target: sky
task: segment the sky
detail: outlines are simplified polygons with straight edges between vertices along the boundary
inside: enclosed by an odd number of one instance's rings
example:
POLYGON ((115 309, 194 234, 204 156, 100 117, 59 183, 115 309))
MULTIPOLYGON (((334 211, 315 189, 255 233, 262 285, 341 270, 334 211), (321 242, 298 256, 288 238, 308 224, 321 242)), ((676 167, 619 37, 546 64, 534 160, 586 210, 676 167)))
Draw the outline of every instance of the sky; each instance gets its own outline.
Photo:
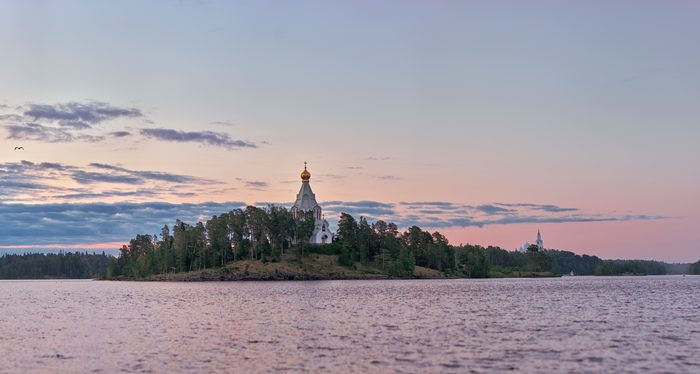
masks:
POLYGON ((687 1, 233 1, 0 1, 0 254, 65 250, 113 253, 137 234, 155 234, 178 219, 192 224, 246 205, 291 207, 301 185, 300 174, 307 161, 313 192, 332 226, 342 212, 397 224, 403 231, 412 225, 443 233, 452 244, 494 245, 511 251, 533 241, 540 230, 545 247, 612 259, 641 259, 691 263, 700 260, 700 146, 700 22, 700 3, 687 1))

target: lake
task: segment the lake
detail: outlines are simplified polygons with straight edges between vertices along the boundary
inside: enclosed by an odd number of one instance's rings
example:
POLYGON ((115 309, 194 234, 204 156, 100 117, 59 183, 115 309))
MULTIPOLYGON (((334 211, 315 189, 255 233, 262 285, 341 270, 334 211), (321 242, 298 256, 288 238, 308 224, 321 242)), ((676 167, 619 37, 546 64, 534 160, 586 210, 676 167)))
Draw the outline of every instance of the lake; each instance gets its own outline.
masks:
POLYGON ((700 373, 700 276, 649 276, 645 277, 570 277, 537 279, 317 281, 167 283, 87 281, 73 280, 0 281, 0 373, 93 373, 140 372, 217 373, 246 372, 321 373, 369 372, 402 373, 484 373, 488 372, 567 373, 661 373, 700 373))

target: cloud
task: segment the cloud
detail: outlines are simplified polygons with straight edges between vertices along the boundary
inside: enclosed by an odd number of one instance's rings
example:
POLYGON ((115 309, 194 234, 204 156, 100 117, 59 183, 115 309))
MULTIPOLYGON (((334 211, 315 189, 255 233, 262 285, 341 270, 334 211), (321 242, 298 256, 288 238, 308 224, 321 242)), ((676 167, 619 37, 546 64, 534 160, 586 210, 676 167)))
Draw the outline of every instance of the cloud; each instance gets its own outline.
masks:
POLYGON ((517 210, 504 208, 493 205, 487 204, 483 204, 485 205, 480 205, 476 207, 476 209, 485 213, 489 215, 507 213, 517 212, 515 211, 517 210))
POLYGON ((89 244, 107 242, 127 242, 137 234, 151 234, 160 233, 160 229, 165 225, 172 226, 177 219, 193 224, 197 222, 201 216, 219 215, 239 207, 246 207, 244 202, 208 202, 196 204, 175 204, 164 202, 133 203, 123 202, 110 204, 104 203, 67 203, 45 204, 0 204, 0 224, 3 228, 3 234, 0 238, 0 246, 36 246, 58 244, 73 245, 77 243, 89 244))
POLYGON ((578 211, 578 208, 563 208, 553 205, 546 205, 548 204, 543 205, 531 204, 524 203, 516 204, 512 204, 494 203, 494 205, 510 207, 523 207, 528 208, 532 210, 542 210, 548 212, 563 212, 578 211))
POLYGON ((191 142, 200 143, 205 145, 218 146, 224 147, 229 149, 246 148, 258 148, 254 143, 238 140, 234 140, 227 134, 208 131, 194 132, 177 131, 172 129, 154 128, 145 128, 140 130, 141 135, 163 141, 180 142, 191 142))
MULTIPOLYGON (((248 204, 239 201, 192 203, 177 204, 159 201, 107 203, 106 202, 14 204, 0 203, 0 227, 4 227, 0 239, 0 247, 25 248, 33 247, 40 250, 49 246, 71 248, 84 248, 101 243, 125 243, 138 234, 157 234, 164 225, 172 227, 177 218, 191 225, 237 208, 245 208, 248 204)), ((436 202, 420 203, 435 208, 422 210, 408 209, 408 203, 397 204, 364 200, 347 202, 339 201, 320 202, 325 216, 335 227, 341 212, 349 213, 357 219, 363 215, 370 224, 380 220, 396 223, 402 231, 415 225, 427 230, 435 230, 459 227, 483 227, 489 225, 536 223, 591 222, 668 219, 672 217, 627 214, 623 215, 605 214, 590 214, 540 210, 540 215, 530 215, 530 208, 542 206, 535 204, 509 204, 513 209, 503 213, 484 214, 478 207, 497 204, 482 204, 471 210, 452 208, 464 205, 447 202, 436 202)), ((130 192, 111 190, 95 194, 84 192, 92 197, 135 196, 149 196, 150 192, 144 189, 130 192)), ((266 207, 270 202, 256 202, 255 206, 266 207)), ((291 207, 292 203, 274 204, 278 206, 291 207)))
POLYGON ((144 183, 143 179, 136 176, 130 175, 118 175, 92 172, 88 172, 80 170, 75 172, 71 177, 72 179, 81 184, 88 184, 100 182, 109 183, 136 184, 142 184, 144 183))
POLYGON ((23 112, 25 117, 31 118, 35 121, 45 120, 49 122, 56 122, 61 126, 79 129, 89 128, 96 124, 122 117, 131 118, 144 116, 139 109, 131 108, 123 108, 115 107, 103 102, 90 102, 86 103, 72 102, 52 105, 36 104, 29 104, 29 109, 23 112))
POLYGON ((534 208, 532 209, 539 209, 543 210, 547 212, 562 212, 577 211, 580 209, 576 208, 562 208, 552 205, 541 205, 534 208))
POLYGON ((137 197, 141 196, 156 197, 157 195, 154 191, 144 190, 139 190, 135 191, 107 191, 99 193, 75 193, 71 194, 59 195, 55 196, 56 198, 65 199, 72 199, 76 200, 81 199, 107 198, 116 197, 137 197))
POLYGON ((325 203, 326 205, 331 206, 353 207, 374 208, 392 208, 396 205, 392 203, 384 203, 380 202, 363 200, 363 201, 352 202, 334 201, 330 201, 325 203))
POLYGON ((108 135, 119 138, 132 135, 130 132, 126 131, 118 131, 114 132, 111 132, 106 135, 108 135))
POLYGON ((333 213, 337 216, 344 212, 354 216, 363 216, 368 219, 383 216, 392 216, 398 213, 393 209, 395 204, 372 201, 342 202, 344 201, 329 201, 318 205, 321 205, 326 216, 331 217, 333 213))
POLYGON ((82 199, 92 199, 108 197, 147 197, 156 194, 164 197, 169 195, 180 196, 192 196, 193 192, 208 193, 213 192, 209 186, 220 185, 220 182, 191 176, 155 171, 130 170, 119 166, 96 163, 92 163, 86 166, 77 166, 58 163, 35 163, 25 160, 18 163, 0 163, 0 197, 5 201, 17 201, 44 200, 50 198, 75 200, 82 199), (74 188, 66 188, 72 184, 77 186, 74 188), (140 188, 134 190, 134 185, 140 188))
MULTIPOLYGON (((140 119, 142 123, 153 123, 140 109, 116 106, 96 101, 81 102, 72 101, 58 104, 28 104, 14 108, 15 113, 0 113, 0 126, 7 132, 6 139, 42 142, 46 143, 101 142, 107 139, 118 139, 136 135, 132 131, 110 129, 108 132, 102 126, 117 120, 127 120, 140 119)), ((244 148, 258 148, 257 144, 253 142, 233 139, 230 135, 222 132, 204 131, 189 132, 163 128, 141 128, 137 135, 147 139, 153 139, 161 141, 197 143, 201 145, 222 147, 230 150, 244 148)), ((210 124, 232 126, 229 122, 218 121, 210 124)), ((3 112, 13 110, 6 105, 0 108, 3 112)), ((268 144, 262 140, 259 144, 268 144)))
POLYGON ((398 204, 406 206, 410 209, 421 209, 424 207, 439 207, 443 209, 457 209, 465 207, 464 205, 450 202, 401 202, 398 204))
MULTIPOLYGON (((85 142, 97 142, 105 140, 105 136, 97 134, 89 133, 96 125, 122 118, 134 118, 145 117, 139 109, 133 108, 125 108, 113 106, 106 103, 93 101, 84 103, 78 102, 70 102, 51 105, 43 104, 29 104, 16 108, 21 114, 6 114, 0 115, 0 122, 8 133, 7 139, 12 139, 54 143, 64 143, 80 141, 85 142)), ((125 131, 108 133, 112 136, 125 136, 125 131)))
POLYGON ((499 225, 533 223, 597 222, 602 221, 619 221, 674 218, 661 216, 601 214, 597 213, 583 213, 577 208, 561 208, 554 205, 545 205, 525 203, 511 204, 493 203, 474 206, 449 202, 402 202, 394 204, 371 201, 348 202, 338 201, 330 201, 320 203, 331 223, 335 224, 336 217, 329 213, 337 214, 345 212, 355 216, 363 215, 370 221, 379 219, 395 223, 402 228, 407 228, 415 225, 427 229, 444 229, 456 227, 483 227, 489 225, 499 225))
POLYGON ((246 181, 245 184, 246 188, 248 188, 258 190, 262 190, 263 188, 268 186, 268 183, 266 182, 252 181, 246 181))
POLYGON ((379 158, 375 157, 365 157, 367 158, 363 158, 363 160, 370 161, 382 161, 389 160, 392 158, 390 157, 383 157, 379 158))
POLYGON ((65 143, 77 141, 96 142, 102 141, 104 137, 100 136, 84 135, 75 135, 66 129, 49 127, 34 123, 27 123, 29 124, 13 125, 7 125, 5 127, 9 134, 6 138, 11 139, 34 141, 50 143, 65 143))

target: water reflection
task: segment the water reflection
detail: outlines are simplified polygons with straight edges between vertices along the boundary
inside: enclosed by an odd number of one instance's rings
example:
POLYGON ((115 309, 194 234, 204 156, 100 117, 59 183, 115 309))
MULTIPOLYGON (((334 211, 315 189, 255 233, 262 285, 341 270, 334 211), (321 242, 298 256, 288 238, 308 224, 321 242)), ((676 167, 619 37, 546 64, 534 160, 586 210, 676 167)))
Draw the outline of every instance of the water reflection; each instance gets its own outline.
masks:
POLYGON ((183 283, 147 283, 75 281, 0 281, 2 295, 0 333, 2 372, 245 372, 487 372, 512 370, 526 372, 697 372, 700 361, 692 354, 700 349, 700 277, 668 277, 655 277, 524 279, 371 281, 183 283))

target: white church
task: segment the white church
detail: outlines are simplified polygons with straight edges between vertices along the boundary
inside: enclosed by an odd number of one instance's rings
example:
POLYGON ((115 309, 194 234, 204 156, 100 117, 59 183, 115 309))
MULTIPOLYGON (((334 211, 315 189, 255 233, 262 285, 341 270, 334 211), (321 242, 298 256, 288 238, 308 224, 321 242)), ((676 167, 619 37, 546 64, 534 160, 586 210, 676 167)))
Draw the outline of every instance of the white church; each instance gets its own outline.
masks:
MULTIPOLYGON (((538 249, 540 252, 544 250, 543 243, 539 229, 538 228, 537 238, 535 244, 537 245, 538 249)), ((526 253, 528 248, 531 244, 527 242, 524 243, 523 247, 517 249, 517 251, 524 253, 526 253)))
POLYGON ((328 221, 322 216, 322 209, 318 204, 316 200, 315 195, 310 187, 309 180, 311 176, 306 167, 306 162, 304 162, 305 166, 304 170, 301 174, 302 184, 295 202, 290 211, 295 218, 296 218, 299 212, 313 211, 315 222, 314 232, 309 241, 310 244, 330 244, 332 241, 332 233, 330 230, 328 221))

